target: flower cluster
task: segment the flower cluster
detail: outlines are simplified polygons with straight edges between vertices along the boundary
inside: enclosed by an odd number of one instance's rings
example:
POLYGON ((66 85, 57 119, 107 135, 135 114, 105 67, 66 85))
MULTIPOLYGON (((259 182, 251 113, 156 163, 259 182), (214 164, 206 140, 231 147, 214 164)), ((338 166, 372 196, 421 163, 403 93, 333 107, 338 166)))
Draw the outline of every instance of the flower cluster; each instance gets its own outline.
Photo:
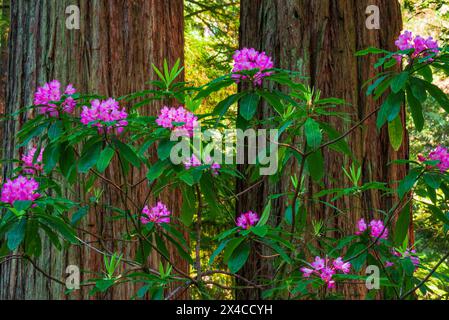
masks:
POLYGON ((158 224, 166 223, 170 223, 170 217, 171 213, 166 206, 166 205, 159 201, 156 205, 156 206, 150 208, 147 206, 143 209, 141 219, 142 224, 147 224, 151 222, 158 224))
MULTIPOLYGON (((401 34, 395 43, 399 50, 403 51, 404 50, 415 49, 410 57, 415 58, 421 55, 424 57, 428 56, 431 53, 437 54, 439 51, 439 47, 437 42, 431 36, 426 39, 420 36, 413 37, 413 33, 409 31, 405 31, 405 32, 401 34)), ((396 55, 395 58, 398 62, 402 62, 402 55, 396 55)))
POLYGON ((418 156, 418 159, 422 162, 428 161, 429 160, 434 161, 438 161, 440 162, 436 165, 440 170, 442 172, 446 172, 449 168, 449 153, 447 149, 441 146, 439 146, 430 152, 428 157, 427 158, 421 155, 418 156))
POLYGON ((180 130, 185 130, 191 135, 193 134, 193 130, 198 126, 198 118, 192 113, 188 111, 183 107, 181 106, 177 108, 164 106, 155 122, 161 127, 166 128, 180 130))
POLYGON ((370 231, 370 236, 375 239, 379 238, 380 239, 387 239, 388 237, 388 229, 381 220, 372 220, 368 225, 363 218, 357 222, 357 228, 356 235, 359 235, 363 233, 369 229, 370 231))
MULTIPOLYGON (((245 48, 241 50, 237 50, 233 56, 234 66, 232 72, 236 72, 247 71, 257 69, 259 70, 254 76, 251 80, 253 81, 254 85, 261 86, 263 78, 268 76, 272 74, 271 72, 264 72, 264 70, 271 69, 275 66, 274 65, 271 58, 264 53, 266 52, 259 52, 252 48, 245 48)), ((248 76, 240 74, 233 74, 232 78, 236 80, 237 84, 240 80, 244 80, 248 78, 248 76)))
POLYGON ((1 194, 1 201, 13 205, 15 201, 33 201, 40 197, 40 194, 36 192, 39 188, 39 184, 33 178, 29 178, 22 176, 18 176, 15 180, 7 179, 6 183, 3 186, 1 194))
MULTIPOLYGON (((202 164, 201 162, 195 154, 192 154, 192 156, 186 160, 184 162, 184 166, 186 170, 188 170, 192 168, 201 166, 202 164)), ((210 166, 211 171, 214 176, 218 175, 221 168, 221 165, 215 162, 212 162, 212 159, 208 156, 205 162, 205 163, 210 166)))
POLYGON ((221 165, 217 163, 213 162, 210 167, 212 172, 212 175, 216 176, 219 175, 219 170, 221 169, 221 165))
MULTIPOLYGON (((395 249, 392 249, 392 254, 397 257, 400 258, 404 259, 405 258, 410 258, 411 261, 415 267, 417 269, 420 264, 420 260, 419 257, 416 256, 416 250, 412 249, 408 249, 403 253, 402 253, 395 249)), ((390 267, 394 266, 394 263, 390 262, 391 261, 386 261, 386 267, 390 267)))
POLYGON ((310 267, 303 267, 300 269, 303 273, 303 277, 308 278, 312 276, 310 275, 315 275, 321 278, 328 286, 328 288, 332 288, 335 286, 335 282, 332 278, 338 271, 342 272, 346 274, 350 272, 351 265, 350 262, 344 262, 342 258, 339 257, 331 262, 331 260, 327 258, 323 260, 320 256, 315 257, 315 261, 310 264, 310 267))
POLYGON ((43 171, 43 167, 42 160, 43 156, 44 148, 41 148, 40 152, 36 159, 36 163, 33 162, 37 149, 33 146, 27 153, 22 156, 22 160, 24 167, 25 167, 23 171, 28 174, 33 174, 38 173, 43 171))
MULTIPOLYGON (((54 80, 38 88, 34 95, 34 105, 39 106, 38 110, 40 114, 47 114, 52 117, 58 117, 59 115, 58 106, 54 103, 60 102, 62 98, 61 89, 61 85, 58 80, 54 80)), ((65 98, 61 105, 63 112, 67 113, 71 113, 74 111, 76 104, 75 100, 70 96, 65 98)), ((70 83, 66 88, 64 92, 65 95, 72 95, 76 93, 75 89, 70 83)))
POLYGON ((98 127, 99 133, 104 133, 104 129, 108 133, 114 126, 117 130, 117 133, 120 134, 128 124, 126 120, 128 115, 123 107, 120 110, 120 105, 115 99, 109 98, 110 99, 101 101, 97 99, 91 101, 91 107, 84 106, 81 115, 81 122, 85 125, 95 121, 97 122, 92 125, 98 127), (108 124, 111 122, 115 122, 115 125, 108 124), (108 123, 106 125, 103 123, 108 123))
POLYGON ((250 211, 243 213, 237 218, 236 225, 241 228, 246 230, 252 227, 253 226, 260 220, 258 214, 254 212, 250 211))
POLYGON ((186 170, 189 170, 190 168, 197 167, 201 166, 201 162, 194 153, 192 156, 186 160, 184 162, 184 166, 186 170))

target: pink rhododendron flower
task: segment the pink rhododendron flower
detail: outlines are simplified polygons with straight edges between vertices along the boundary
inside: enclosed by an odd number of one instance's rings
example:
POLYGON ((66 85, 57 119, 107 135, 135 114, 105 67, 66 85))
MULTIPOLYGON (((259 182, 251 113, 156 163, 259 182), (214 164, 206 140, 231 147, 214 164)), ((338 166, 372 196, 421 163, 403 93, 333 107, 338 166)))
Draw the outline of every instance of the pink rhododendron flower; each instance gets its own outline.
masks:
POLYGON ((142 224, 147 224, 151 222, 158 224, 165 223, 170 223, 170 217, 171 213, 168 209, 163 203, 159 201, 156 205, 156 206, 150 208, 147 206, 143 209, 141 219, 142 224))
POLYGON ((386 228, 381 220, 372 220, 369 225, 370 229, 370 236, 373 238, 387 239, 388 237, 388 228, 386 228))
POLYGON ((299 270, 303 273, 303 278, 308 278, 314 275, 320 278, 327 284, 328 288, 335 288, 335 282, 332 277, 339 271, 340 271, 346 274, 350 272, 351 265, 350 262, 346 262, 340 257, 332 261, 328 258, 324 259, 318 256, 316 256, 314 262, 310 263, 311 268, 307 267, 303 267, 299 270))
POLYGON ((198 167, 201 166, 201 161, 197 158, 195 154, 192 154, 191 158, 190 158, 185 161, 184 162, 185 169, 187 169, 187 170, 194 167, 198 167))
POLYGON ((188 111, 181 106, 177 108, 169 107, 166 106, 161 110, 156 122, 160 127, 172 129, 179 131, 187 131, 191 137, 192 133, 193 135, 193 130, 199 125, 197 117, 192 113, 188 111))
POLYGON ((363 218, 361 219, 357 222, 357 226, 358 230, 356 232, 357 235, 359 235, 366 231, 367 229, 367 225, 364 219, 363 218))
MULTIPOLYGON (((38 88, 34 95, 34 105, 39 106, 38 110, 40 114, 47 114, 52 117, 58 117, 59 113, 58 108, 55 102, 60 102, 62 98, 61 88, 61 84, 58 80, 54 80, 50 82, 45 84, 43 86, 38 88)), ((66 113, 72 113, 76 105, 75 100, 71 97, 67 97, 61 104, 62 111, 66 113)), ((76 93, 76 91, 70 83, 66 88, 64 92, 65 95, 72 95, 76 93)))
POLYGON ((338 257, 338 258, 334 260, 333 265, 337 271, 338 270, 339 270, 346 274, 349 273, 351 265, 349 262, 344 262, 342 258, 340 257, 338 257))
POLYGON ((25 167, 23 171, 26 173, 30 174, 34 174, 43 171, 43 167, 42 160, 43 156, 44 148, 41 148, 40 152, 37 158, 35 164, 33 161, 35 154, 37 150, 34 146, 27 153, 23 155, 21 160, 23 161, 24 167, 25 167))
POLYGON ((389 261, 386 261, 385 263, 385 267, 389 268, 390 267, 394 266, 394 263, 389 261))
POLYGON ((217 163, 216 164, 215 162, 211 164, 212 175, 216 176, 219 175, 219 170, 221 169, 221 165, 217 163))
POLYGON ((320 257, 316 256, 318 257, 315 257, 315 261, 311 264, 314 269, 316 270, 320 270, 324 268, 325 266, 325 260, 320 258, 320 257))
POLYGON ((380 239, 387 239, 388 237, 388 229, 381 220, 373 220, 367 225, 364 219, 360 219, 357 224, 357 229, 355 233, 357 235, 359 235, 363 233, 367 230, 371 231, 370 232, 370 236, 375 239, 379 238, 380 239))
POLYGON ((300 268, 300 271, 303 272, 303 277, 308 278, 310 277, 315 270, 310 268, 304 267, 300 268))
MULTIPOLYGON (((201 162, 195 154, 191 154, 193 155, 188 159, 184 161, 184 165, 187 170, 191 169, 192 168, 201 166, 202 164, 201 162)), ((208 156, 206 159, 205 163, 206 165, 210 165, 210 169, 213 175, 215 176, 219 174, 219 169, 221 168, 220 164, 216 163, 217 162, 212 162, 212 159, 208 156)))
MULTIPOLYGON (((268 76, 272 74, 272 72, 264 72, 264 70, 271 69, 275 66, 274 65, 271 58, 264 53, 266 52, 259 52, 252 48, 245 48, 241 50, 237 50, 233 56, 234 62, 234 66, 232 72, 236 72, 247 71, 257 69, 259 70, 254 76, 252 80, 254 85, 261 86, 263 78, 268 76)), ((237 83, 248 78, 248 76, 240 74, 233 74, 232 78, 236 80, 237 83)))
POLYGON ((411 261, 416 268, 417 269, 420 264, 420 260, 419 257, 416 256, 416 250, 412 249, 405 249, 407 250, 403 253, 402 253, 395 249, 392 249, 392 254, 397 257, 402 258, 410 258, 411 261))
MULTIPOLYGON (((425 57, 432 53, 437 54, 440 50, 437 42, 431 36, 426 39, 420 36, 413 37, 413 35, 410 31, 406 31, 399 36, 395 43, 398 49, 402 51, 411 49, 415 49, 411 55, 412 58, 415 58, 419 56, 425 57)), ((397 55, 393 57, 400 63, 402 60, 403 55, 397 55)), ((431 61, 433 59, 428 59, 431 61)))
POLYGON ((125 108, 120 108, 119 104, 115 99, 110 98, 107 100, 101 101, 97 99, 93 100, 90 107, 84 106, 81 115, 81 123, 87 125, 92 122, 98 121, 92 125, 98 128, 99 133, 109 132, 111 129, 116 128, 118 134, 120 134, 128 124, 126 120, 128 115, 125 110, 125 108), (104 124, 107 122, 117 122, 114 124, 104 124))
POLYGON ((40 194, 36 192, 39 187, 39 185, 34 178, 28 178, 23 176, 19 176, 14 179, 7 179, 6 183, 3 185, 1 195, 1 201, 13 205, 15 201, 33 201, 40 197, 40 194))
POLYGON ((241 228, 246 230, 247 229, 251 228, 253 226, 259 221, 259 217, 257 213, 251 211, 247 211, 249 212, 243 213, 237 218, 236 225, 241 228))
POLYGON ((206 164, 210 165, 210 170, 211 168, 212 174, 213 176, 217 176, 219 173, 220 168, 221 170, 221 165, 215 162, 213 162, 209 155, 208 157, 207 155, 206 160, 206 164))
POLYGON ((429 160, 434 161, 438 161, 440 162, 436 165, 440 170, 442 172, 446 172, 449 168, 449 153, 448 151, 445 147, 439 146, 430 152, 428 157, 427 158, 421 155, 418 156, 418 160, 422 162, 428 161, 429 160))

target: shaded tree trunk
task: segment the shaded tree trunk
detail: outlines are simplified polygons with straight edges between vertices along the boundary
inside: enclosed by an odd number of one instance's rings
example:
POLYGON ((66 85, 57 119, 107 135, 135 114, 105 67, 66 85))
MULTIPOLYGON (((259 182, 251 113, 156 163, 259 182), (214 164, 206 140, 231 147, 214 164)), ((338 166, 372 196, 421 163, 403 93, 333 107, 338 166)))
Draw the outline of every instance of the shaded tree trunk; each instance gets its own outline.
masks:
MULTIPOLYGON (((6 83, 7 57, 7 26, 0 26, 0 118, 2 118, 4 114, 5 108, 5 101, 6 83)), ((0 9, 0 16, 2 21, 6 21, 9 16, 9 0, 0 2, 2 6, 0 9)), ((2 159, 3 150, 0 147, 0 159, 2 159)), ((0 129, 0 141, 2 141, 2 133, 0 129)), ((1 164, 0 169, 1 171, 1 164)))
MULTIPOLYGON (((373 67, 377 57, 370 56, 362 58, 355 57, 355 52, 370 46, 394 50, 394 42, 402 28, 402 22, 399 2, 392 0, 275 0, 242 0, 241 7, 240 47, 252 47, 266 52, 273 57, 276 67, 298 71, 308 78, 309 85, 321 90, 321 97, 337 97, 345 100, 348 104, 339 110, 351 113, 354 124, 381 105, 382 99, 376 102, 370 97, 366 97, 362 84, 378 72, 373 67), (368 30, 365 24, 368 17, 365 12, 369 5, 377 5, 380 10, 380 29, 368 30)), ((406 176, 406 167, 387 164, 396 159, 404 159, 408 157, 408 137, 404 136, 404 144, 397 153, 390 147, 387 130, 383 129, 379 134, 376 129, 376 117, 371 117, 364 126, 349 135, 349 144, 358 162, 362 167, 363 181, 396 181, 406 176)), ((381 197, 379 191, 365 193, 362 199, 346 198, 331 203, 337 207, 345 210, 346 214, 335 217, 334 209, 318 204, 310 204, 307 209, 308 221, 320 219, 325 220, 328 228, 336 228, 342 232, 331 235, 337 237, 354 233, 356 223, 361 217, 372 218, 375 212, 391 208, 394 199, 390 197, 381 197)), ((268 194, 284 192, 291 190, 290 175, 296 173, 293 162, 290 170, 278 184, 270 184, 267 180, 255 190, 242 196, 237 203, 237 214, 247 210, 262 212, 268 194)), ((351 163, 349 158, 325 149, 325 167, 324 188, 348 187, 350 183, 341 169, 351 163)), ((252 249, 252 255, 241 273, 248 279, 269 278, 274 274, 272 263, 259 258, 252 249)), ((271 224, 277 224, 283 218, 287 200, 280 198, 273 204, 271 224)), ((257 290, 238 290, 237 299, 259 299, 262 293, 257 290)), ((342 133, 352 125, 335 118, 322 118, 342 133)), ((344 288, 345 294, 348 298, 363 297, 363 287, 344 288)), ((269 108, 262 104, 259 111, 261 118, 270 114, 269 108)), ((245 181, 238 181, 237 193, 249 187, 245 181)), ((322 188, 309 182, 311 193, 322 188)), ((405 116, 403 112, 402 117, 405 124, 405 116)), ((330 201, 331 197, 322 200, 330 201)))
MULTIPOLYGON (((9 46, 9 62, 6 110, 8 114, 31 104, 34 91, 39 86, 53 79, 59 79, 63 85, 73 83, 80 93, 92 92, 107 96, 118 96, 146 88, 145 84, 153 75, 151 63, 161 66, 165 57, 171 66, 179 58, 183 59, 183 0, 168 1, 124 0, 33 1, 17 0, 11 2, 11 30, 9 46), (80 30, 70 30, 66 28, 66 6, 76 4, 80 11, 80 30)), ((19 260, 14 260, 0 266, 0 299, 66 299, 64 287, 49 280, 31 266, 19 260)), ((37 263, 45 272, 59 279, 66 279, 65 269, 69 265, 77 265, 82 270, 100 272, 103 268, 103 257, 85 246, 75 247, 59 252, 50 247, 49 240, 44 240, 42 254, 37 263)), ((110 222, 111 212, 96 212, 92 210, 82 225, 84 229, 108 239, 125 232, 125 223, 121 221, 110 222)), ((27 117, 23 116, 17 121, 8 121, 3 129, 6 138, 4 142, 5 158, 18 158, 18 150, 14 147, 17 143, 14 137, 27 117)), ((128 299, 137 292, 136 286, 125 284, 95 297, 102 299, 128 299)), ((135 257, 136 246, 124 246, 119 242, 104 241, 104 248, 112 252, 123 252, 124 256, 135 257)), ((181 197, 179 192, 164 193, 161 197, 175 214, 180 211, 181 197)), ((99 185, 103 190, 103 200, 110 205, 120 207, 119 197, 117 193, 104 185, 99 185)), ((144 183, 130 190, 133 197, 143 202, 149 187, 144 183)), ((156 115, 162 103, 154 102, 141 107, 141 114, 156 115)), ((133 168, 130 176, 131 184, 139 182, 147 172, 133 168)), ((115 162, 105 173, 108 178, 119 179, 119 164, 115 162)), ((175 254, 174 249, 170 249, 173 259, 179 268, 188 272, 188 264, 175 254)), ((74 298, 88 298, 88 289, 83 289, 74 293, 74 298)), ((88 242, 98 239, 81 232, 79 236, 88 242)), ((158 257, 152 256, 151 265, 158 266, 158 257)), ((11 174, 11 165, 5 167, 4 176, 11 174)), ((85 281, 94 276, 87 274, 80 280, 85 281)))

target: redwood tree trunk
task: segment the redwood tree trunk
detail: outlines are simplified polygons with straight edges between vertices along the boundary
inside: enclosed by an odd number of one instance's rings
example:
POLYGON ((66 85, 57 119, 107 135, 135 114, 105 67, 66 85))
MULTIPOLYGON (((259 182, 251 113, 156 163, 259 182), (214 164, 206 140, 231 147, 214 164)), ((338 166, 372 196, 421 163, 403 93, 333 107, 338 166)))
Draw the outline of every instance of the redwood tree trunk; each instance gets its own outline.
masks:
MULTIPOLYGON (((355 52, 370 46, 394 50, 394 41, 402 29, 402 22, 399 2, 393 0, 242 0, 241 7, 240 47, 252 47, 266 52, 273 57, 277 67, 298 71, 308 78, 309 85, 321 90, 321 97, 337 97, 345 100, 348 104, 339 110, 351 113, 353 123, 357 122, 380 105, 383 101, 375 101, 370 97, 366 97, 362 84, 379 72, 373 68, 376 57, 355 58, 355 52), (369 30, 364 23, 368 17, 365 12, 369 5, 377 5, 380 10, 380 29, 369 30)), ((404 159, 408 157, 408 136, 404 137, 404 144, 397 153, 390 147, 387 130, 376 132, 375 117, 371 117, 363 127, 353 132, 349 138, 349 143, 356 158, 362 167, 364 181, 396 181, 406 176, 406 167, 387 164, 396 159, 404 159)), ((345 210, 347 214, 330 219, 336 214, 330 207, 314 204, 307 208, 308 220, 327 219, 328 228, 338 228, 341 232, 332 236, 354 234, 356 221, 363 217, 370 218, 378 210, 389 210, 394 199, 390 197, 380 197, 380 192, 365 193, 361 201, 347 198, 331 203, 337 207, 345 210)), ((267 182, 240 198, 237 204, 237 214, 249 210, 261 211, 269 193, 285 192, 290 185, 288 173, 278 185, 271 185, 267 182)), ((325 149, 325 169, 324 188, 348 187, 349 183, 341 168, 347 166, 350 159, 334 152, 325 149)), ((263 260, 253 253, 243 271, 243 275, 248 279, 269 278, 273 274, 271 262, 263 260)), ((272 223, 277 224, 284 215, 286 199, 279 199, 272 210, 272 223)), ((236 297, 240 299, 259 299, 261 291, 255 290, 239 290, 236 297)), ((340 133, 346 130, 352 125, 334 118, 327 119, 340 133)), ((344 289, 346 297, 355 298, 363 296, 363 288, 344 289)), ((259 114, 264 117, 270 110, 262 104, 259 114)), ((247 188, 245 181, 238 181, 238 192, 247 188)), ((319 189, 309 182, 311 192, 319 189)), ((292 164, 291 173, 295 172, 295 164, 292 164)), ((404 123, 406 117, 402 114, 404 123)))
MULTIPOLYGON (((179 58, 183 59, 183 0, 168 1, 126 0, 61 0, 57 1, 47 0, 34 1, 16 0, 11 2, 11 30, 9 46, 9 63, 6 108, 6 113, 10 114, 32 103, 33 93, 37 87, 53 79, 59 79, 63 85, 73 83, 80 93, 92 92, 107 96, 118 96, 146 88, 145 84, 153 75, 151 63, 161 67, 165 57, 171 66, 179 58), (67 30, 66 25, 66 7, 75 4, 80 8, 80 30, 67 30)), ((65 299, 65 288, 49 280, 31 266, 19 260, 14 260, 0 266, 0 299, 65 299)), ((101 272, 104 258, 93 250, 82 246, 59 252, 50 247, 49 240, 44 240, 42 254, 37 263, 44 271, 60 279, 66 279, 65 268, 69 265, 78 265, 80 269, 101 272)), ((124 232, 124 222, 110 222, 111 213, 106 210, 102 212, 91 211, 83 224, 83 228, 109 239, 124 232)), ((3 129, 4 135, 5 158, 17 158, 19 150, 14 147, 17 143, 14 137, 27 117, 23 116, 19 121, 8 121, 3 129)), ((136 286, 123 285, 95 298, 108 299, 127 299, 137 292, 136 286)), ((121 243, 106 241, 104 245, 110 251, 123 252, 125 256, 134 257, 137 248, 132 246, 122 247, 121 243)), ((171 205, 171 209, 175 214, 180 211, 181 196, 177 191, 162 196, 163 201, 171 205)), ((115 191, 101 184, 104 191, 103 200, 110 205, 120 207, 119 198, 115 191)), ((141 108, 141 113, 155 115, 162 104, 155 101, 141 108)), ((149 186, 142 184, 131 190, 132 196, 142 201, 149 186)), ((141 180, 147 172, 135 170, 131 173, 131 184, 141 180)), ((118 178, 118 163, 114 164, 105 174, 111 178, 118 178)), ((173 258, 179 268, 188 272, 188 265, 172 252, 173 258)), ((88 288, 75 293, 75 298, 87 298, 88 288)), ((86 241, 98 240, 86 234, 79 234, 86 241)), ((5 168, 4 177, 11 172, 11 165, 5 168)), ((152 264, 158 265, 157 257, 152 257, 152 264)), ((85 275, 81 280, 87 280, 92 275, 85 275)))
MULTIPOLYGON (((6 30, 2 28, 0 31, 0 118, 4 117, 5 105, 5 100, 6 80, 7 60, 8 62, 7 55, 7 34, 6 30)), ((0 2, 2 6, 0 9, 0 15, 3 19, 9 16, 9 0, 0 2)), ((0 147, 0 159, 2 159, 3 150, 0 147)), ((2 133, 0 129, 0 141, 2 141, 2 133)), ((0 169, 1 171, 1 164, 0 169)))

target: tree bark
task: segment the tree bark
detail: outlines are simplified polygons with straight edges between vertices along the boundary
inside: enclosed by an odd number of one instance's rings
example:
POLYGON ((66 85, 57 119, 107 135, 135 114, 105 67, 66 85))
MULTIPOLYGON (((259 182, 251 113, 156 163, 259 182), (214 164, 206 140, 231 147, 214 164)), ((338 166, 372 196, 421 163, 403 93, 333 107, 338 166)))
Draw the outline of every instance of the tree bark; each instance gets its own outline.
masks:
MULTIPOLYGON (((8 61, 7 56, 7 39, 8 33, 7 29, 2 27, 0 30, 0 118, 4 117, 5 105, 6 79, 7 61, 8 61)), ((0 9, 0 15, 3 21, 7 17, 9 17, 9 1, 1 1, 2 6, 0 9)), ((2 159, 3 150, 0 148, 0 159, 2 159)), ((0 141, 2 141, 2 133, 0 129, 0 141)), ((1 165, 0 168, 1 171, 1 165)))
MULTIPOLYGON (((143 83, 155 79, 151 64, 161 67, 165 57, 171 66, 179 57, 183 63, 183 0, 167 1, 147 0, 80 0, 76 1, 62 0, 57 1, 45 0, 35 1, 17 0, 11 2, 11 30, 9 46, 9 63, 6 105, 6 113, 10 114, 25 106, 32 104, 33 94, 36 88, 53 79, 59 79, 64 86, 72 82, 79 92, 92 93, 115 97, 135 91, 149 88, 143 83), (70 30, 66 28, 66 7, 75 4, 80 8, 80 30, 70 30)), ((62 286, 50 281, 30 265, 18 260, 13 260, 0 266, 0 299, 67 299, 62 286)), ((100 272, 103 268, 103 257, 85 246, 75 247, 59 252, 50 247, 49 240, 44 240, 42 255, 36 262, 43 270, 59 279, 66 279, 65 268, 69 265, 77 265, 82 270, 100 272)), ((121 221, 110 222, 111 212, 95 212, 91 210, 83 223, 83 228, 109 239, 125 232, 125 223, 121 221)), ((5 158, 18 158, 15 135, 28 116, 23 116, 17 121, 8 121, 3 129, 5 158)), ((136 286, 125 284, 94 297, 100 299, 128 299, 137 292, 136 286)), ((164 193, 160 199, 169 205, 175 214, 180 212, 181 196, 179 192, 164 193)), ((105 242, 105 247, 112 252, 121 252, 126 256, 135 257, 136 246, 124 246, 119 242, 105 242)), ((118 193, 102 184, 103 200, 110 205, 120 207, 118 193)), ((142 114, 155 115, 161 106, 160 102, 151 102, 140 109, 142 114)), ((149 189, 145 183, 131 190, 133 197, 142 201, 149 189)), ((133 168, 130 177, 133 184, 145 177, 146 171, 133 168)), ((115 162, 106 172, 107 177, 119 179, 119 164, 115 162)), ((173 258, 179 268, 188 272, 188 264, 175 254, 174 249, 170 249, 173 258)), ((88 298, 88 289, 83 289, 74 293, 74 298, 88 298)), ((84 241, 97 241, 93 236, 80 234, 84 241)), ((152 256, 151 265, 158 266, 158 257, 152 256)), ((5 167, 4 177, 11 172, 11 164, 5 167)), ((92 275, 86 274, 80 281, 88 280, 92 275)))
MULTIPOLYGON (((240 47, 253 47, 272 56, 277 67, 298 71, 308 79, 307 84, 321 90, 321 97, 338 97, 349 103, 338 110, 351 113, 354 124, 381 105, 383 99, 376 101, 366 96, 362 84, 379 72, 372 67, 376 60, 374 56, 359 58, 355 57, 355 52, 370 46, 394 50, 394 42, 402 28, 402 22, 399 2, 392 0, 246 0, 241 1, 240 47), (380 29, 369 30, 365 24, 367 17, 366 10, 369 5, 377 5, 380 10, 380 29)), ((402 146, 397 153, 390 147, 388 134, 385 128, 378 134, 375 122, 377 118, 371 117, 364 126, 349 135, 349 144, 358 162, 362 167, 363 181, 377 181, 388 182, 400 180, 406 175, 407 167, 396 165, 388 165, 392 160, 408 158, 408 137, 406 132, 402 146)), ((325 220, 328 228, 336 228, 341 231, 332 235, 337 237, 355 233, 355 224, 361 217, 372 218, 378 210, 388 210, 395 199, 391 197, 380 197, 381 193, 373 191, 365 194, 361 200, 345 198, 331 203, 337 207, 345 210, 346 214, 335 217, 335 211, 329 207, 318 204, 310 204, 307 209, 308 221, 320 219, 325 220)), ((261 213, 269 193, 291 190, 289 175, 295 173, 295 163, 278 184, 270 184, 268 180, 252 192, 240 197, 237 206, 237 214, 251 209, 261 213)), ((349 158, 325 149, 325 169, 324 186, 319 187, 309 182, 309 189, 311 193, 324 188, 349 187, 349 182, 341 169, 351 163, 349 158)), ((263 260, 253 253, 242 272, 245 277, 250 279, 269 278, 273 273, 271 262, 263 260)), ((278 199, 273 205, 271 223, 275 225, 283 218, 286 206, 285 199, 278 199)), ((322 118, 343 134, 352 124, 334 118, 322 118)), ((236 295, 238 299, 261 299, 261 292, 257 290, 239 290, 236 295)), ((347 298, 361 298, 364 293, 363 287, 343 288, 347 298)), ((238 180, 237 193, 248 187, 247 182, 238 180)), ((262 105, 259 113, 263 117, 270 113, 268 106, 262 105)), ((405 115, 403 111, 402 118, 405 124, 405 115)), ((331 201, 329 196, 325 201, 331 201)))

